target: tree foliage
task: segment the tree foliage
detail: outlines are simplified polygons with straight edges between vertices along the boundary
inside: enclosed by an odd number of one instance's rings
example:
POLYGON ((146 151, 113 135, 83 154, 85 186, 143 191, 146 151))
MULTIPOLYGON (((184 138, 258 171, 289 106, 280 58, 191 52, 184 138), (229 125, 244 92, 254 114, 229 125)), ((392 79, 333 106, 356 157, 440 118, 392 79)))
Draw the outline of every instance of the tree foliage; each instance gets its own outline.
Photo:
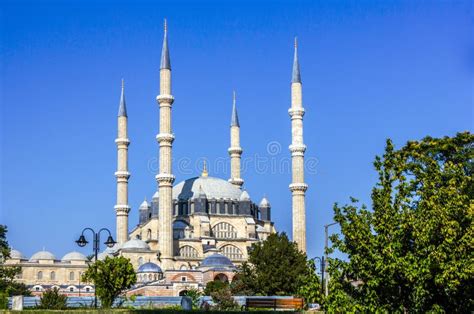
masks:
POLYGON ((306 303, 317 303, 321 304, 324 297, 321 288, 322 290, 321 280, 316 271, 316 265, 314 259, 307 260, 307 265, 306 272, 303 276, 302 283, 298 289, 296 294, 301 297, 304 298, 306 303))
POLYGON ((348 256, 348 261, 334 259, 330 261, 331 291, 326 306, 329 310, 342 311, 346 309, 364 311, 384 310, 391 312, 409 311, 414 312, 436 311, 463 312, 473 310, 474 282, 474 230, 472 221, 474 210, 473 162, 474 158, 474 136, 466 131, 453 137, 437 138, 427 137, 420 141, 409 142, 399 150, 395 150, 392 141, 387 141, 384 155, 375 159, 374 166, 378 173, 378 181, 372 192, 372 211, 352 199, 350 204, 343 206, 334 205, 335 221, 340 224, 342 237, 332 236, 333 247, 330 251, 337 249, 348 256))
POLYGON ((265 241, 252 244, 248 262, 244 262, 242 266, 238 269, 237 275, 239 279, 241 287, 250 293, 258 295, 296 295, 303 284, 305 284, 305 278, 308 273, 308 266, 306 258, 306 254, 298 250, 296 243, 290 241, 285 233, 275 233, 270 235, 265 241))
POLYGON ((45 291, 40 299, 40 303, 38 307, 38 308, 43 309, 63 310, 67 308, 67 296, 59 293, 59 289, 58 288, 54 288, 46 291, 45 291))
POLYGON ((114 300, 125 290, 131 287, 136 283, 136 274, 133 268, 133 266, 128 259, 122 256, 112 258, 107 257, 102 261, 99 260, 89 266, 87 270, 83 275, 81 280, 84 282, 93 282, 95 286, 97 296, 100 298, 102 307, 109 308, 113 305, 114 300))
POLYGON ((21 273, 21 267, 15 266, 5 265, 4 263, 10 256, 10 248, 6 236, 8 230, 6 225, 0 225, 0 292, 9 296, 18 295, 24 295, 28 296, 32 294, 28 289, 25 284, 21 283, 15 281, 15 277, 21 273))

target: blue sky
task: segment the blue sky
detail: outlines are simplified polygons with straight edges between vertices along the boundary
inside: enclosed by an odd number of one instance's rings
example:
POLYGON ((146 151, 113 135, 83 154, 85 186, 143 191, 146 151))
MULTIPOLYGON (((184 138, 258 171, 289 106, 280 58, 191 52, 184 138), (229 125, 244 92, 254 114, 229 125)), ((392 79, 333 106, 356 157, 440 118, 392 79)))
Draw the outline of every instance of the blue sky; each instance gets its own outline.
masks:
MULTIPOLYGON (((323 225, 331 222, 333 202, 345 203, 353 196, 368 204, 376 176, 372 164, 375 154, 382 154, 386 138, 392 138, 399 148, 405 141, 430 135, 437 137, 473 129, 472 77, 474 68, 472 10, 469 1, 291 1, 231 2, 75 1, 2 1, 1 6, 0 61, 1 167, 0 223, 8 225, 10 244, 28 256, 44 247, 59 256, 77 248, 74 242, 83 227, 108 227, 115 232, 115 205, 116 123, 121 77, 125 78, 129 121, 130 155, 130 228, 138 222, 137 208, 145 196, 150 198, 155 190, 158 118, 157 93, 163 17, 168 19, 174 95, 173 115, 175 172, 177 182, 198 174, 203 157, 209 161, 211 175, 228 179, 229 171, 220 166, 224 159, 228 164, 229 128, 233 88, 237 93, 243 155, 249 165, 244 172, 245 187, 255 202, 265 194, 270 200, 277 229, 291 234, 290 174, 284 165, 289 160, 290 120, 287 111, 290 105, 290 85, 294 35, 298 36, 303 89, 305 140, 310 170, 307 174, 307 222, 308 252, 310 256, 322 255, 324 241, 323 225)), ((80 250, 89 254, 90 247, 80 250)))

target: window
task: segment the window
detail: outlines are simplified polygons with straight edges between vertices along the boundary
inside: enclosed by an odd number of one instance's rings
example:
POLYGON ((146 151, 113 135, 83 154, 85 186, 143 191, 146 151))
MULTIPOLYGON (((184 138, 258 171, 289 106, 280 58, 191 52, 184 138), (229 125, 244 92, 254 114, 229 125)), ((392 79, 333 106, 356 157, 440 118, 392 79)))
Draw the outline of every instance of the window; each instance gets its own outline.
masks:
POLYGON ((90 292, 90 288, 88 287, 84 290, 86 290, 86 292, 90 292))
POLYGON ((188 257, 195 258, 199 256, 198 251, 194 248, 188 245, 185 245, 179 249, 179 256, 184 257, 188 257))
POLYGON ((187 277, 186 276, 182 276, 181 279, 182 282, 186 282, 187 281, 187 277))
POLYGON ((237 238, 237 232, 235 228, 231 224, 224 222, 223 222, 216 224, 212 229, 213 235, 217 238, 230 239, 228 238, 233 239, 237 238))
POLYGON ((41 271, 40 270, 37 274, 37 279, 40 280, 43 278, 43 272, 41 271))
POLYGON ((70 292, 73 292, 74 290, 73 286, 72 288, 71 286, 69 289, 70 292))
POLYGON ((147 232, 147 240, 151 240, 152 236, 152 232, 151 229, 148 229, 147 232))
POLYGON ((143 259, 144 261, 143 257, 139 257, 138 260, 138 264, 140 267, 143 263, 143 259))
POLYGON ((35 291, 40 291, 40 287, 36 286, 38 287, 35 287, 35 291))
POLYGON ((53 270, 50 274, 50 280, 55 280, 56 278, 55 273, 53 270))
POLYGON ((221 248, 222 254, 232 260, 233 259, 241 259, 243 258, 243 254, 241 250, 237 247, 233 245, 225 245, 225 246, 221 248))
POLYGON ((74 272, 70 272, 69 275, 69 280, 74 280, 75 278, 74 272))

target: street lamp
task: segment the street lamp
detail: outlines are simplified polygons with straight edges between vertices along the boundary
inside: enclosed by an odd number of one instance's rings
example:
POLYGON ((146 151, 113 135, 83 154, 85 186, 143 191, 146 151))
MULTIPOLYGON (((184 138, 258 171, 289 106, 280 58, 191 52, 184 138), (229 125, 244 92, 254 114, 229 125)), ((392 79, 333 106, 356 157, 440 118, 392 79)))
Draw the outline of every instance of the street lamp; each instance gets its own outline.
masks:
POLYGON ((328 264, 328 256, 327 252, 328 246, 328 229, 329 227, 337 224, 337 222, 333 222, 335 223, 332 223, 324 225, 325 231, 325 244, 324 248, 325 262, 326 280, 325 285, 325 295, 327 298, 328 294, 329 275, 329 273, 327 270, 328 268, 327 262, 328 264))
POLYGON ((325 262, 325 258, 323 255, 320 259, 320 257, 315 257, 311 259, 314 260, 318 260, 320 264, 321 274, 321 295, 325 294, 324 293, 324 284, 325 262))
MULTIPOLYGON (((95 259, 95 261, 97 261, 100 248, 100 233, 105 230, 108 234, 108 239, 103 243, 109 248, 113 247, 116 243, 111 235, 111 231, 106 228, 102 228, 97 232, 96 232, 91 228, 84 228, 79 239, 74 242, 76 242, 78 246, 82 247, 86 246, 89 242, 85 239, 84 232, 87 230, 92 232, 93 236, 93 248, 95 259)), ((94 299, 95 307, 97 307, 97 301, 96 290, 94 286, 94 299)))

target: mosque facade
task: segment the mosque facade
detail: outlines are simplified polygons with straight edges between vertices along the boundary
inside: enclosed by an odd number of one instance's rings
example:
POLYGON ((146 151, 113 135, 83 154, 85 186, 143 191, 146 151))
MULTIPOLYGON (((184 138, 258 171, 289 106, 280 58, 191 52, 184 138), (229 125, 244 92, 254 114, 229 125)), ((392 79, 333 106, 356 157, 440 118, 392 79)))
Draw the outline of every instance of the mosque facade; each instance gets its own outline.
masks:
MULTIPOLYGON (((201 176, 190 178, 176 184, 172 169, 172 147, 175 139, 172 129, 172 109, 175 100, 172 94, 171 65, 166 21, 160 67, 160 92, 156 99, 159 106, 159 130, 156 138, 159 148, 159 168, 156 178, 158 188, 149 201, 145 200, 138 208, 139 222, 130 232, 128 219, 131 208, 128 199, 128 186, 130 175, 128 167, 128 156, 130 141, 128 134, 128 115, 123 81, 118 113, 117 152, 117 169, 115 173, 117 188, 115 211, 116 217, 116 244, 99 254, 98 259, 116 256, 123 256, 129 259, 137 271, 137 283, 127 294, 177 296, 192 288, 203 289, 207 282, 214 280, 233 281, 236 267, 248 259, 249 248, 255 243, 264 240, 276 230, 271 218, 271 204, 265 196, 258 202, 254 202, 247 191, 242 188, 244 181, 241 175, 241 156, 243 152, 240 142, 240 126, 234 92, 230 128, 230 144, 228 150, 231 167, 230 179, 224 179, 210 176, 204 163, 201 176)), ((92 295, 94 290, 93 284, 81 282, 81 274, 85 272, 91 260, 79 252, 72 252, 59 259, 50 252, 41 251, 28 258, 13 249, 7 264, 22 266, 22 272, 16 280, 25 283, 35 295, 54 287, 69 295, 92 295)), ((303 123, 302 88, 296 42, 291 87, 291 105, 290 109, 292 142, 289 148, 292 156, 292 181, 289 187, 292 195, 293 238, 302 252, 306 252, 305 194, 307 186, 304 182, 304 164, 303 123)))

